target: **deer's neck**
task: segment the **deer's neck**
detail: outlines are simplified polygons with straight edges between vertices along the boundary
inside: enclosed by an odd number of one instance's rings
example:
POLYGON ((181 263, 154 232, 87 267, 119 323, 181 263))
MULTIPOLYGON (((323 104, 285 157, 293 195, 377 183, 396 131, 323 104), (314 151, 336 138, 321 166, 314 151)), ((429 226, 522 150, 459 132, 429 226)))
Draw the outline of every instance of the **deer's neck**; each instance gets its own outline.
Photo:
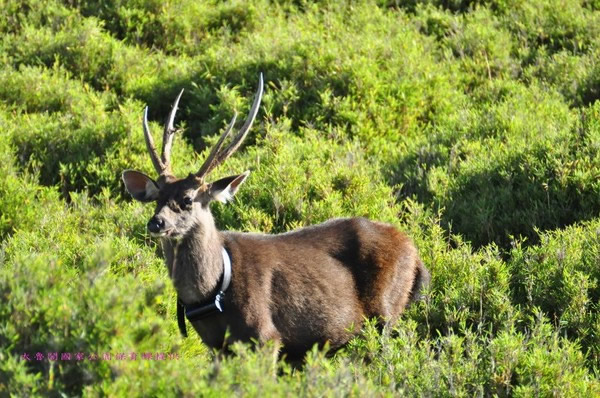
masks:
POLYGON ((163 248, 168 270, 180 299, 186 304, 190 304, 198 302, 204 302, 214 295, 223 272, 222 243, 221 235, 214 225, 212 218, 209 222, 196 225, 186 236, 178 240, 163 240, 163 248))

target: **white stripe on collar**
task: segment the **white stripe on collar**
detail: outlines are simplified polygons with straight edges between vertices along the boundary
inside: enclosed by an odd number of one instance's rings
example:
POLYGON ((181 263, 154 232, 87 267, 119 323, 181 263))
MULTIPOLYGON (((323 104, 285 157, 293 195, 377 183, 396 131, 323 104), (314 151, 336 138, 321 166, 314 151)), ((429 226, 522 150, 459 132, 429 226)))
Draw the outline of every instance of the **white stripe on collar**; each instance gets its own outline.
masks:
POLYGON ((223 265, 224 269, 223 274, 223 280, 221 286, 220 292, 221 294, 225 293, 225 292, 229 286, 231 279, 232 270, 231 265, 231 261, 226 249, 223 246, 222 251, 223 265))

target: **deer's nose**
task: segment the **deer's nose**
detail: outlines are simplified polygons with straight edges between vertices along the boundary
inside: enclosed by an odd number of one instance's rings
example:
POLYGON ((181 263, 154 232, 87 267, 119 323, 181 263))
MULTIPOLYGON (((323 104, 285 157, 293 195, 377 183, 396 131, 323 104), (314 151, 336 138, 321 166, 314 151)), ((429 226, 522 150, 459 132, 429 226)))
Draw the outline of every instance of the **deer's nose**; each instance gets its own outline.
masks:
POLYGON ((161 230, 164 226, 164 220, 155 216, 153 216, 150 220, 147 225, 148 230, 153 233, 157 233, 161 231, 161 230))

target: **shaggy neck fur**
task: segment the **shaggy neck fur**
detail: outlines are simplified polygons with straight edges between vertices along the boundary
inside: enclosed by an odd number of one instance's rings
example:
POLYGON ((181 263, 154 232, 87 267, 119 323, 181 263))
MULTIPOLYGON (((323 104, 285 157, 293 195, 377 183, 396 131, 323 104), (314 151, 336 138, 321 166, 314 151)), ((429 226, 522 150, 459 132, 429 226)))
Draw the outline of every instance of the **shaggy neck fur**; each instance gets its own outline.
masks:
POLYGON ((178 239, 162 238, 162 244, 168 271, 180 299, 187 305, 208 300, 215 292, 223 271, 223 263, 221 250, 222 246, 222 238, 215 226, 212 216, 208 215, 204 220, 195 224, 186 235, 178 239))

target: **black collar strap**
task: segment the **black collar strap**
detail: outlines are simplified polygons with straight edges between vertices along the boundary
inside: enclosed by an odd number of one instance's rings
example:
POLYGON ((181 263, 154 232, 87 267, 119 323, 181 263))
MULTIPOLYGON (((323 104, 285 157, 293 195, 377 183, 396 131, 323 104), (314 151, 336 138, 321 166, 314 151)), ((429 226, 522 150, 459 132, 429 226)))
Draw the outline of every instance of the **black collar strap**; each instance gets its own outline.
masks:
POLYGON ((180 331, 183 337, 187 337, 185 318, 187 318, 190 322, 200 320, 216 313, 223 312, 222 299, 223 299, 231 281, 231 263, 230 258, 225 248, 222 248, 222 253, 224 270, 223 273, 221 287, 214 299, 206 303, 200 303, 187 306, 184 305, 178 297, 177 302, 177 320, 180 331))

